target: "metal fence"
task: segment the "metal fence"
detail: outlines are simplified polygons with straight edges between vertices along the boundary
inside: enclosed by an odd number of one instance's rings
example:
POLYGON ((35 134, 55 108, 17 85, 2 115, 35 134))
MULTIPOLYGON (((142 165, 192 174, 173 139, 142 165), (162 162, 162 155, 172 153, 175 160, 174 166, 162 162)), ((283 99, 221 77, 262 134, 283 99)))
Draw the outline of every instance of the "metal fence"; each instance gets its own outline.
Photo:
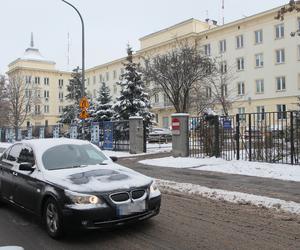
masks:
POLYGON ((239 159, 253 161, 276 163, 300 164, 300 113, 297 111, 287 111, 285 112, 246 113, 227 117, 210 116, 200 117, 194 117, 190 118, 190 135, 189 139, 190 155, 194 157, 201 157, 212 156, 221 157, 227 160, 239 159))
POLYGON ((73 125, 67 126, 62 124, 50 126, 35 126, 25 127, 19 128, 17 132, 12 128, 4 127, 0 128, 0 142, 13 142, 17 140, 21 140, 43 138, 58 138, 62 137, 83 139, 83 128, 84 130, 84 139, 88 140, 97 145, 102 149, 122 151, 129 151, 129 120, 124 120, 122 121, 114 121, 94 123, 90 125, 82 126, 83 125, 77 126, 73 125))

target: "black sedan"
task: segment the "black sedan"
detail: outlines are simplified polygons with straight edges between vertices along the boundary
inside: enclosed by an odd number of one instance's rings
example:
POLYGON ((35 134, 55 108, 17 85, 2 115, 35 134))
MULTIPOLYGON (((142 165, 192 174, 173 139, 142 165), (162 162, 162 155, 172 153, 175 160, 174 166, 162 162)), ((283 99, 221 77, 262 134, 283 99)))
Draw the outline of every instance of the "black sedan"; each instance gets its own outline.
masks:
POLYGON ((27 210, 39 216, 44 224, 49 235, 54 238, 60 238, 67 228, 75 228, 94 229, 122 225, 126 223, 140 221, 159 214, 161 199, 160 192, 152 179, 115 163, 108 157, 97 147, 86 141, 67 139, 35 139, 16 143, 7 149, 0 158, 0 200, 11 203, 27 210))

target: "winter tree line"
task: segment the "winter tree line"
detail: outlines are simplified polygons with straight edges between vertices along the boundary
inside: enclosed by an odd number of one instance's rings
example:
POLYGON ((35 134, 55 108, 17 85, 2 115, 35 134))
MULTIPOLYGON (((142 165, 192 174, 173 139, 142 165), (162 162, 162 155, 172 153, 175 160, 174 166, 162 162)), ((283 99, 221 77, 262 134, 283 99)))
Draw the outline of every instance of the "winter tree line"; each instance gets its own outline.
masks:
MULTIPOLYGON (((117 83, 122 89, 114 104, 109 88, 105 82, 101 83, 96 100, 88 96, 90 104, 88 111, 90 117, 84 121, 88 123, 115 120, 128 120, 130 116, 142 116, 148 126, 152 124, 154 116, 151 110, 150 98, 159 93, 164 93, 177 113, 191 112, 200 114, 208 107, 214 109, 218 107, 224 115, 228 115, 229 110, 236 96, 236 90, 233 91, 231 82, 235 79, 232 69, 220 58, 215 58, 205 55, 198 45, 177 41, 175 46, 166 53, 144 58, 143 66, 134 62, 133 49, 128 45, 126 61, 124 65, 125 70, 117 83)), ((0 126, 8 126, 13 127, 17 130, 32 113, 38 111, 33 108, 39 105, 41 97, 35 94, 41 91, 33 84, 29 84, 22 76, 14 76, 9 79, 0 78, 0 118, 0 126)), ((82 96, 81 89, 81 69, 75 68, 72 73, 67 90, 66 98, 69 104, 65 106, 58 123, 79 125, 83 122, 79 118, 80 111, 79 103, 82 96)))

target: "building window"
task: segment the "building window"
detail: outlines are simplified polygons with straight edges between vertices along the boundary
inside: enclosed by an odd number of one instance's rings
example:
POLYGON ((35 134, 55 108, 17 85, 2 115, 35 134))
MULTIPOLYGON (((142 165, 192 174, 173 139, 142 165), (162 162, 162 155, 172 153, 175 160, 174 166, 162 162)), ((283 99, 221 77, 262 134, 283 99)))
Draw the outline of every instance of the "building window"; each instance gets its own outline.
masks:
POLYGON ((261 53, 257 54, 255 56, 255 65, 257 68, 262 67, 263 67, 264 63, 263 58, 263 54, 261 53))
POLYGON ((40 77, 35 77, 35 84, 40 84, 40 77))
POLYGON ((220 63, 220 70, 222 74, 225 74, 227 71, 227 63, 228 62, 224 61, 220 63))
POLYGON ((63 113, 63 106, 59 106, 59 113, 63 113))
POLYGON ((63 79, 59 79, 59 88, 62 88, 63 86, 63 79))
POLYGON ((96 84, 96 76, 93 76, 93 84, 96 84))
POLYGON ((45 77, 47 78, 44 78, 44 85, 49 85, 49 78, 45 77))
POLYGON ((163 128, 169 129, 169 117, 163 117, 163 128))
POLYGON ((283 49, 278 49, 280 50, 276 50, 276 63, 279 64, 284 63, 285 61, 285 50, 283 49))
POLYGON ((222 40, 220 41, 219 42, 219 52, 221 53, 225 53, 226 51, 226 40, 222 40))
POLYGON ((210 44, 206 44, 205 46, 204 44, 204 53, 206 56, 210 56, 211 54, 211 45, 210 44))
POLYGON ((49 105, 45 105, 44 108, 44 113, 49 113, 49 105))
POLYGON ((277 105, 278 119, 286 119, 287 117, 286 109, 286 105, 284 104, 279 104, 277 105))
POLYGON ((237 87, 238 91, 238 95, 244 95, 245 93, 245 86, 244 82, 238 82, 237 87))
POLYGON ((155 103, 159 103, 159 94, 155 94, 154 97, 154 101, 155 103))
POLYGON ((40 90, 36 90, 35 93, 36 98, 37 97, 41 97, 41 95, 40 90))
POLYGON ((117 85, 114 85, 114 89, 113 90, 114 94, 117 94, 117 85))
POLYGON ((25 76, 25 78, 26 84, 30 84, 31 82, 31 76, 25 76))
POLYGON ((207 98, 211 98, 212 96, 212 91, 211 87, 206 87, 206 96, 207 98))
POLYGON ((239 71, 244 70, 244 59, 242 56, 241 58, 237 58, 237 70, 239 71))
POLYGON ((63 92, 59 92, 59 99, 62 100, 63 100, 64 96, 63 92))
POLYGON ((35 105, 35 113, 36 115, 40 114, 40 105, 35 105))
POLYGON ((31 112, 31 107, 28 103, 26 106, 26 111, 27 113, 31 112))
POLYGON ((284 76, 280 76, 282 77, 276 77, 276 87, 277 91, 281 91, 286 90, 286 80, 284 76))
POLYGON ((101 73, 99 76, 99 83, 102 83, 103 81, 103 77, 101 73))
POLYGON ((237 49, 245 47, 244 46, 244 42, 243 35, 240 35, 236 37, 236 47, 237 49))
POLYGON ((245 107, 240 107, 239 109, 238 107, 239 120, 241 121, 245 121, 246 119, 245 111, 245 107))
POLYGON ((264 93, 264 81, 263 79, 259 79, 257 80, 256 81, 256 93, 259 94, 264 93))
POLYGON ((263 41, 263 31, 262 30, 258 30, 254 32, 255 34, 255 44, 261 44, 263 41))
POLYGON ((221 87, 221 95, 222 97, 226 97, 228 95, 227 88, 227 84, 222 84, 221 87))
POLYGON ((275 35, 276 39, 279 39, 284 38, 284 24, 278 24, 280 25, 276 25, 275 28, 275 35))
POLYGON ((257 106, 257 107, 256 109, 258 114, 257 115, 257 120, 260 121, 264 120, 265 118, 265 107, 263 106, 257 106))
POLYGON ((106 72, 106 81, 109 81, 109 72, 106 72))
POLYGON ((44 97, 45 99, 49 98, 49 90, 44 90, 44 97))
POLYGON ((117 77, 117 71, 115 69, 113 72, 113 79, 116 79, 117 77))

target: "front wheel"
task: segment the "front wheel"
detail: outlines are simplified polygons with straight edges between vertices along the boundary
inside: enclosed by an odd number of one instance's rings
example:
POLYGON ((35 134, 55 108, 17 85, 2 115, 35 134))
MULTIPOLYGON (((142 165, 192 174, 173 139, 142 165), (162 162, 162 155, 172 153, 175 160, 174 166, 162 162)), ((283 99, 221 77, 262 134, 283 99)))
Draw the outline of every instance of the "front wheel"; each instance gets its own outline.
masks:
POLYGON ((49 198, 46 202, 44 207, 43 218, 43 222, 50 237, 56 239, 60 238, 63 234, 62 218, 60 209, 59 208, 57 203, 53 198, 49 198))

